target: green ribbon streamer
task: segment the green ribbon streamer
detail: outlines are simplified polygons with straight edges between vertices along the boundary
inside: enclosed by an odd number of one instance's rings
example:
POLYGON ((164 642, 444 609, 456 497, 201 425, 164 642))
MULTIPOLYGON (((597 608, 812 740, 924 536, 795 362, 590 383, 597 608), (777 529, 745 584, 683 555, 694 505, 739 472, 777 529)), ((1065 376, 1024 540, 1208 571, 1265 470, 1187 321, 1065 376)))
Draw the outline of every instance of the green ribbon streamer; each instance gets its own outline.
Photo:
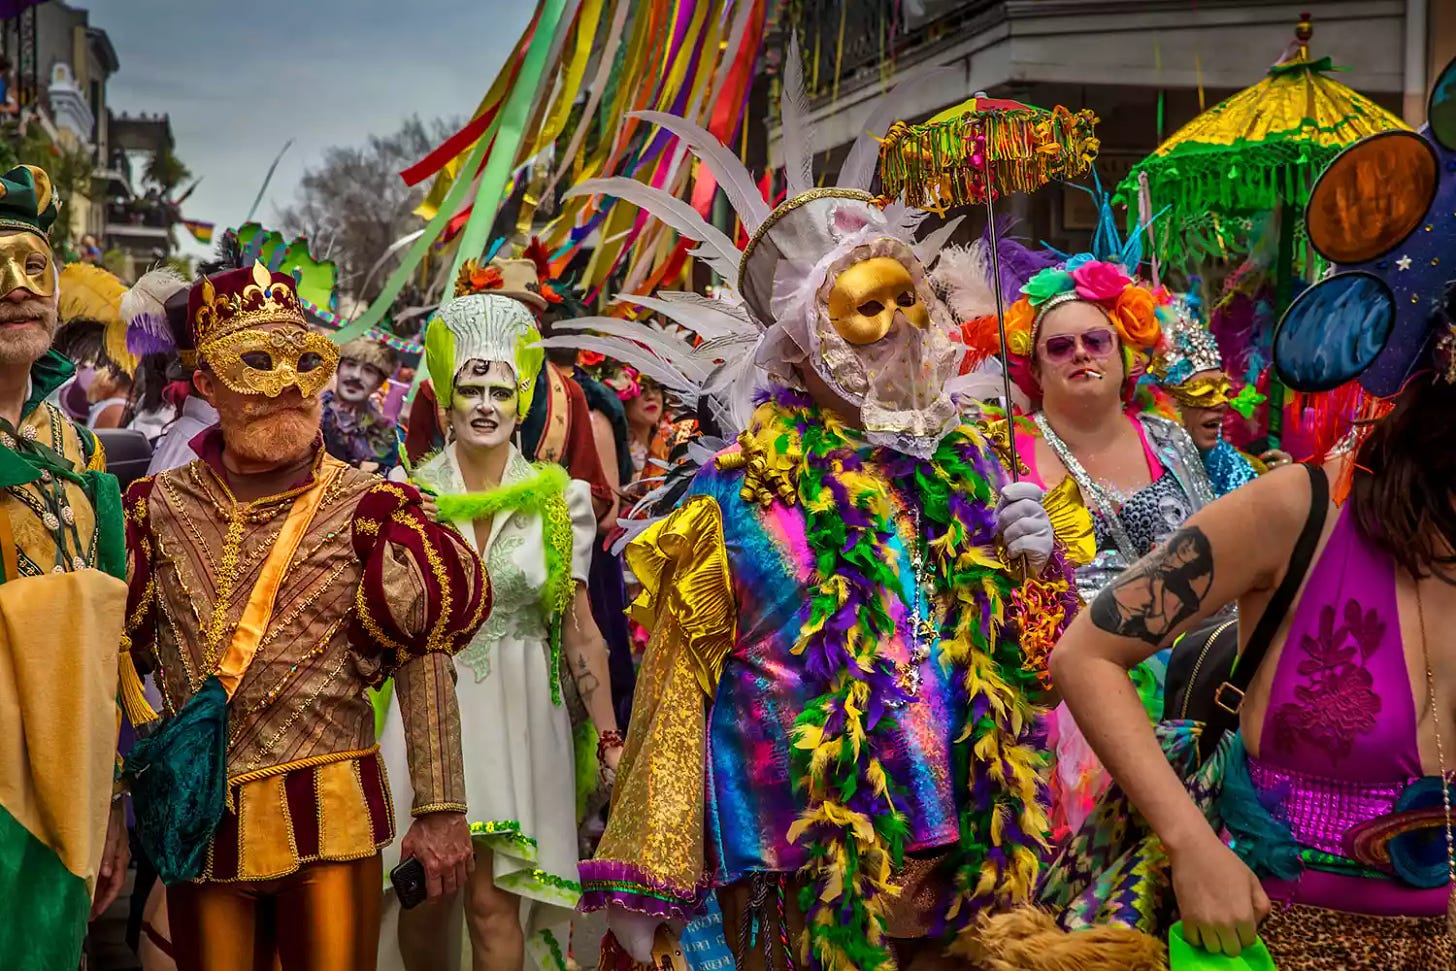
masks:
POLYGON ((481 178, 473 209, 464 229, 452 268, 451 280, 457 275, 466 259, 478 258, 483 251, 505 189, 505 184, 513 168, 531 109, 537 97, 546 96, 541 83, 545 71, 548 51, 552 48, 566 0, 542 0, 540 19, 521 71, 500 114, 501 121, 495 150, 491 155, 481 178))
POLYGON ((366 333, 380 322, 406 283, 456 212, 472 181, 470 174, 477 170, 499 122, 498 114, 472 151, 435 215, 386 283, 381 293, 361 317, 335 332, 332 336, 336 343, 343 344, 366 333))
MULTIPOLYGON (((474 205, 459 244, 450 279, 454 279, 465 259, 479 256, 494 219, 520 144, 529 110, 540 91, 547 53, 552 44, 566 0, 543 0, 541 13, 525 61, 504 106, 475 146, 434 216, 385 285, 384 289, 362 316, 333 334, 333 339, 341 344, 364 334, 378 325, 447 223, 457 213, 489 147, 495 145, 480 181, 474 205)), ((404 406, 411 403, 426 369, 420 367, 404 406)))

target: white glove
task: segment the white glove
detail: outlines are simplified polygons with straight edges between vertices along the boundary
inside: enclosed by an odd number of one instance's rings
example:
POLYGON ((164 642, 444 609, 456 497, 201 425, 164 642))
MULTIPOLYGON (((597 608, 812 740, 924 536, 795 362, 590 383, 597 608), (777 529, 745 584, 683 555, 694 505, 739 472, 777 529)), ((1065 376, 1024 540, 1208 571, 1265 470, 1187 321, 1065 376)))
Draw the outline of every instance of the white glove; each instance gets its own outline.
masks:
POLYGON ((617 904, 609 904, 607 910, 607 927, 619 944, 638 964, 651 965, 656 933, 659 927, 668 922, 660 918, 629 910, 617 904))
POLYGON ((1009 560, 1025 559, 1030 576, 1039 576, 1049 560, 1053 551, 1054 533, 1049 517, 1040 501, 1045 491, 1033 483, 1023 481, 1008 484, 1002 489, 997 511, 997 529, 1009 560))

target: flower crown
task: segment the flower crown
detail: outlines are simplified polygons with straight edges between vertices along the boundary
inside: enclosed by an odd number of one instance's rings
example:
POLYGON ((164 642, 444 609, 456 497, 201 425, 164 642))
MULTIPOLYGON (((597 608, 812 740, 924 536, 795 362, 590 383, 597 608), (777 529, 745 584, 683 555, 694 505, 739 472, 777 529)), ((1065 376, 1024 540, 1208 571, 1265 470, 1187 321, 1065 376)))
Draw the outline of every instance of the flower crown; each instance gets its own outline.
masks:
POLYGON ((1146 351, 1155 346, 1161 333, 1156 314, 1157 308, 1170 300, 1161 288, 1155 292, 1135 282, 1120 265, 1096 260, 1089 254, 1080 254, 1071 258, 1061 267, 1048 268, 1037 273, 1020 289, 1023 296, 1008 308, 1005 317, 1008 354, 1030 360, 1035 347, 1042 320, 1052 309, 1065 303, 1080 301, 1095 304, 1106 314, 1124 345, 1135 350, 1146 351))
POLYGON ((629 365, 620 363, 599 352, 590 350, 580 350, 577 356, 577 363, 588 375, 613 391, 619 400, 625 402, 635 399, 643 393, 643 381, 650 381, 629 365))

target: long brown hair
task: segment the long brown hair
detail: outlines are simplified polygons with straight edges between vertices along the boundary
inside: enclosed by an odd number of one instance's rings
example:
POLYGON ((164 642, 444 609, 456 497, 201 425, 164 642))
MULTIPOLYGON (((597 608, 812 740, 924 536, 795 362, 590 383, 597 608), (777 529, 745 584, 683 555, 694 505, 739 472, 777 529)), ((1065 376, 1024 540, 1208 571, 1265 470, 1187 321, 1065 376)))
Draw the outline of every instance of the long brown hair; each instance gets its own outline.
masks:
POLYGON ((1363 534, 1389 552, 1414 577, 1433 575, 1456 584, 1456 462, 1456 387, 1429 371, 1414 378, 1402 392, 1393 410, 1373 428, 1357 453, 1358 469, 1349 498, 1363 534))

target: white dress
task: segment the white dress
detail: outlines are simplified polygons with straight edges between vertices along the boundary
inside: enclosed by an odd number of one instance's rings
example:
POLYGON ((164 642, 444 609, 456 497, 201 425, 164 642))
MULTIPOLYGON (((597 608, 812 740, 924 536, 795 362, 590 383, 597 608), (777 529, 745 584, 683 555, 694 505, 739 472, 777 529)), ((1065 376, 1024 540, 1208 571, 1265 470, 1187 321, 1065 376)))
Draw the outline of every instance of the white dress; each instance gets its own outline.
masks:
MULTIPOLYGON (((494 604, 486 623, 455 660, 468 811, 473 836, 491 850, 494 884, 522 898, 521 917, 529 961, 548 971, 563 969, 570 922, 580 894, 573 739, 569 710, 554 696, 551 648, 542 595, 547 576, 542 520, 536 513, 520 510, 496 513, 482 557, 491 583, 494 604)), ((384 852, 385 874, 400 861, 399 843, 411 822, 411 798, 402 722, 397 703, 391 698, 381 743, 394 798, 397 838, 384 852)), ((587 482, 572 480, 565 491, 572 532, 571 577, 586 583, 596 528, 587 482)), ((466 492, 452 444, 415 472, 415 480, 441 494, 466 492)), ((398 903, 387 889, 379 966, 382 971, 404 968, 397 944, 398 903)), ((537 472, 513 446, 503 475, 502 489, 529 479, 537 472)), ((462 931, 451 938, 462 941, 462 961, 452 959, 448 967, 468 967, 468 937, 462 931)), ((472 522, 456 522, 460 533, 475 547, 476 535, 472 522)))

